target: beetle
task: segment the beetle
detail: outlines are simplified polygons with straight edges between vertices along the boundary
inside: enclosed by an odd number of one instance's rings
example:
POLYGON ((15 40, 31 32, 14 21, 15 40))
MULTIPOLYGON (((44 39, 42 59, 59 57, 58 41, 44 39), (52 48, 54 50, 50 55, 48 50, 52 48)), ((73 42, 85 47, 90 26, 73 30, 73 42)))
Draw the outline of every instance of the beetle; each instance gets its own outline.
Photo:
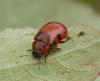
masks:
POLYGON ((32 49, 31 49, 27 51, 32 51, 33 58, 34 56, 35 58, 40 60, 40 57, 43 55, 45 55, 45 61, 46 63, 46 58, 48 55, 51 49, 55 49, 62 50, 60 48, 56 48, 59 42, 60 43, 64 43, 68 40, 70 39, 68 38, 64 41, 61 40, 63 39, 67 36, 68 32, 67 28, 62 24, 58 22, 50 22, 46 24, 38 31, 39 32, 35 35, 34 40, 35 40, 32 44, 32 49))

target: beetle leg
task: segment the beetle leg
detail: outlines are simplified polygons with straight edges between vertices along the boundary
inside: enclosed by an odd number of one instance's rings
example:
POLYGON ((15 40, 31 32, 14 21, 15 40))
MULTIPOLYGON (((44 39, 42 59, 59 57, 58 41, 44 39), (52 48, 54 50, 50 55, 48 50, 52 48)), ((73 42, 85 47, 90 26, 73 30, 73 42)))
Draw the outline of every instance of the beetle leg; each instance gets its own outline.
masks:
POLYGON ((28 56, 34 56, 32 55, 22 55, 19 57, 28 56))
POLYGON ((38 57, 37 58, 40 62, 40 58, 38 57))
POLYGON ((28 49, 30 50, 26 50, 28 51, 32 51, 34 49, 28 49))
POLYGON ((61 49, 59 48, 53 48, 59 50, 61 51, 61 49))
POLYGON ((49 54, 49 52, 47 52, 47 54, 45 56, 45 64, 46 62, 46 58, 49 54))
POLYGON ((63 43, 67 42, 70 38, 69 36, 66 40, 67 41, 61 41, 58 43, 63 43))

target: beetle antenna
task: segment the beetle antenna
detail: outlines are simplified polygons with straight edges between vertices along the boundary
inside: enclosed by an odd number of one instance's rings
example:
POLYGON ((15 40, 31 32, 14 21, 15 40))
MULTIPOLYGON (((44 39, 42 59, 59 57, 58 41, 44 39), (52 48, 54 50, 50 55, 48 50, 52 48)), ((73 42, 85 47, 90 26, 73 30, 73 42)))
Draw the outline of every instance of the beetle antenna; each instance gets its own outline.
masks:
POLYGON ((28 56, 34 56, 32 55, 22 55, 19 57, 28 56))

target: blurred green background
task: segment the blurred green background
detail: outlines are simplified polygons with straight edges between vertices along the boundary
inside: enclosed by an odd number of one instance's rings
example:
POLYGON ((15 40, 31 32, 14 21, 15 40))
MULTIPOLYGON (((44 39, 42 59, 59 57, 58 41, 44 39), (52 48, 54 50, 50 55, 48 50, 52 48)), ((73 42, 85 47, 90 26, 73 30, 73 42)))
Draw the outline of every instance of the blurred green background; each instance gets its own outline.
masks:
MULTIPOLYGON (((92 26, 95 30, 96 29, 100 30, 100 0, 0 0, 0 30, 3 30, 7 28, 22 28, 29 27, 40 28, 45 24, 49 22, 54 21, 62 23, 68 28, 73 26, 74 25, 78 23, 82 23, 86 25, 92 26)), ((68 41, 72 43, 68 43, 62 45, 67 45, 68 47, 73 46, 72 42, 70 41, 68 41)), ((99 81, 100 79, 96 78, 99 79, 94 81, 99 81)), ((64 46, 61 47, 65 48, 64 46)))
POLYGON ((0 0, 0 30, 2 30, 6 28, 23 28, 28 27, 41 28, 45 23, 53 21, 61 22, 62 23, 68 28, 72 26, 77 23, 81 23, 80 22, 93 27, 100 30, 100 13, 99 15, 100 8, 100 4, 99 6, 100 1, 98 0, 0 0))

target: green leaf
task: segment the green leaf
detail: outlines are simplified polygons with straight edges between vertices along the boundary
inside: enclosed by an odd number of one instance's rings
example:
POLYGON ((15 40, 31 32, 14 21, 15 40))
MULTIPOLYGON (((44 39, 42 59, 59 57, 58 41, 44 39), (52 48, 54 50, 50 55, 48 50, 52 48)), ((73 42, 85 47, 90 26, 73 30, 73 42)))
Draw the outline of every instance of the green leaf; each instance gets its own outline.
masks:
MULTIPOLYGON (((71 49, 61 50, 63 51, 56 50, 52 50, 48 56, 47 58, 47 62, 45 64, 44 59, 44 55, 41 59, 39 63, 38 60, 28 56, 26 57, 19 57, 22 55, 32 55, 30 54, 32 53, 25 50, 31 49, 35 34, 38 32, 38 29, 31 28, 19 29, 14 29, 16 30, 11 29, 7 29, 1 32, 0 33, 0 81, 92 81, 99 75, 100 67, 100 44, 100 32, 97 30, 95 30, 88 26, 84 25, 81 23, 79 23, 67 30, 69 31, 68 36, 72 38, 69 40, 73 40, 74 44, 74 45, 71 49), (35 74, 34 67, 40 63, 40 68, 41 70, 43 65, 44 66, 48 68, 49 72, 48 74, 42 76, 35 74), (80 32, 84 32, 85 33, 81 35, 80 32), (66 74, 68 74, 67 78, 66 75, 66 74)), ((46 68, 44 71, 45 72, 46 68)))

